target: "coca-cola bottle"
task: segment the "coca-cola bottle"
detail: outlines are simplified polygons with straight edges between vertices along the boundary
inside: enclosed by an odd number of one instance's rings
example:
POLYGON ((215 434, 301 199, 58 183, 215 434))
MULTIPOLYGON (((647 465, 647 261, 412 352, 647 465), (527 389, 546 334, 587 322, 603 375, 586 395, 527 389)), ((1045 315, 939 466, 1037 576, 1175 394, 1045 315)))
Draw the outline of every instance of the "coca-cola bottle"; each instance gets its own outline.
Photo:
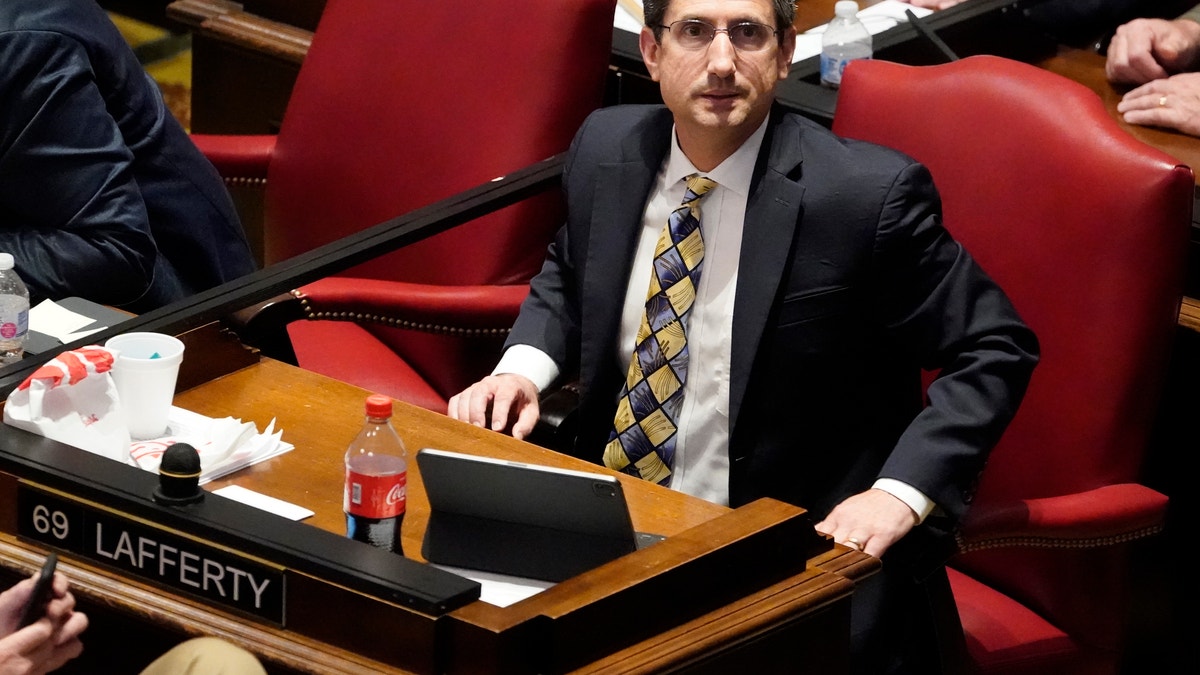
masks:
POLYGON ((393 410, 392 399, 384 395, 374 394, 367 397, 365 406, 366 418, 363 429, 349 446, 345 456, 345 485, 343 505, 347 520, 347 537, 402 554, 401 527, 406 508, 406 476, 408 459, 406 447, 390 422, 393 410))

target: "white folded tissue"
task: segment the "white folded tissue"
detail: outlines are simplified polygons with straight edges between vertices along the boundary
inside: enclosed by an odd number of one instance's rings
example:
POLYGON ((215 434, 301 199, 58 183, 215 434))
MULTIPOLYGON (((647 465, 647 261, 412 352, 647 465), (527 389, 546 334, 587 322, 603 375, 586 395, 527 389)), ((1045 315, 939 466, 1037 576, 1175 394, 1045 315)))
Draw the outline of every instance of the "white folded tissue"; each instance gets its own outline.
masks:
POLYGON ((138 467, 157 473, 165 449, 174 443, 186 442, 198 450, 201 466, 201 485, 251 465, 293 450, 292 444, 281 441, 282 431, 274 431, 275 419, 271 420, 264 431, 259 433, 255 425, 232 417, 213 419, 173 405, 169 414, 167 435, 159 439, 132 442, 129 456, 138 467))
POLYGON ((259 433, 255 425, 232 417, 215 419, 173 406, 169 416, 167 434, 157 439, 133 442, 125 426, 118 395, 110 373, 114 357, 112 351, 100 346, 89 346, 60 354, 37 369, 11 393, 4 407, 3 422, 78 448, 157 473, 163 452, 172 443, 187 442, 198 450, 201 462, 201 484, 290 451, 295 446, 282 440, 282 432, 274 429, 275 419, 271 421, 264 432, 259 433))

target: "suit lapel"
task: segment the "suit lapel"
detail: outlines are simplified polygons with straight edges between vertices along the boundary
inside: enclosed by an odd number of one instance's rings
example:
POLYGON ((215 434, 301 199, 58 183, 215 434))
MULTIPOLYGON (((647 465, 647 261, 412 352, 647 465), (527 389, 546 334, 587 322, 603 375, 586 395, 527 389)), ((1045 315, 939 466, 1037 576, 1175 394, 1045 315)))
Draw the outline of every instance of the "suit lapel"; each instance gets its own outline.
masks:
POLYGON ((786 266, 792 254, 793 243, 802 211, 803 186, 789 177, 801 163, 799 126, 792 124, 772 124, 764 141, 765 161, 760 158, 761 174, 751 185, 743 233, 732 330, 729 403, 730 433, 732 438, 755 358, 786 266))
POLYGON ((647 118, 642 134, 633 134, 623 142, 620 158, 626 161, 598 165, 589 228, 587 271, 583 283, 581 374, 585 381, 594 381, 590 374, 604 372, 613 367, 613 346, 619 333, 622 306, 648 194, 670 142, 671 117, 664 109, 647 118))
POLYGON ((641 222, 645 196, 654 175, 648 166, 630 163, 602 165, 598 170, 589 236, 587 270, 583 289, 581 368, 582 373, 603 372, 612 360, 611 346, 618 334, 624 296, 641 222))

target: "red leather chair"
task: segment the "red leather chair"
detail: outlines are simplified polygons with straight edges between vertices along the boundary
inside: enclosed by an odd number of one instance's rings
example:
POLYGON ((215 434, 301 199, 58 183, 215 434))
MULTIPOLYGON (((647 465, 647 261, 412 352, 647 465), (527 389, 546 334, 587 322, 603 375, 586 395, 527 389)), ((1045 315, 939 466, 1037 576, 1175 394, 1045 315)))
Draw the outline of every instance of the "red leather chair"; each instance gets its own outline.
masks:
MULTIPOLYGON (((565 151, 587 113, 602 105, 616 0, 484 0, 467 4, 389 0, 329 0, 304 58, 278 136, 227 137, 193 136, 227 179, 265 177, 264 252, 266 264, 284 260, 565 151)), ((308 318, 287 327, 300 366, 442 412, 449 397, 488 372, 562 217, 561 195, 551 191, 293 291, 308 318)), ((291 34, 296 31, 227 29, 225 39, 291 34)), ((247 19, 227 14, 205 22, 218 29, 247 19)))
POLYGON ((1138 483, 1164 378, 1181 300, 1194 180, 1192 170, 1130 136, 1109 116, 1099 98, 1084 86, 1026 64, 990 56, 975 56, 945 65, 914 67, 879 61, 853 63, 845 72, 832 128, 838 133, 898 148, 928 166, 943 197, 945 225, 1008 292, 1022 316, 1039 336, 1043 354, 1020 411, 992 454, 958 538, 960 551, 950 561, 950 580, 974 673, 1117 673, 1129 622, 1130 542, 1162 529, 1168 498, 1138 483))

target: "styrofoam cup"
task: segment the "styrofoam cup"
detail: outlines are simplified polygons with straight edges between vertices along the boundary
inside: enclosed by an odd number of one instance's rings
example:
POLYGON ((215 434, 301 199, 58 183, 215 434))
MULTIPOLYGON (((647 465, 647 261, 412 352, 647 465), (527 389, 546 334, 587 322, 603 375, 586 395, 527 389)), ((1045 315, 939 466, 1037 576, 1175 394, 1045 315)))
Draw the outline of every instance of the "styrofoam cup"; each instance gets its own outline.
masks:
POLYGON ((170 335, 148 332, 135 332, 114 336, 104 344, 116 353, 112 373, 128 429, 133 440, 147 440, 164 436, 167 432, 169 412, 173 401, 176 382, 184 351, 184 343, 170 335))

